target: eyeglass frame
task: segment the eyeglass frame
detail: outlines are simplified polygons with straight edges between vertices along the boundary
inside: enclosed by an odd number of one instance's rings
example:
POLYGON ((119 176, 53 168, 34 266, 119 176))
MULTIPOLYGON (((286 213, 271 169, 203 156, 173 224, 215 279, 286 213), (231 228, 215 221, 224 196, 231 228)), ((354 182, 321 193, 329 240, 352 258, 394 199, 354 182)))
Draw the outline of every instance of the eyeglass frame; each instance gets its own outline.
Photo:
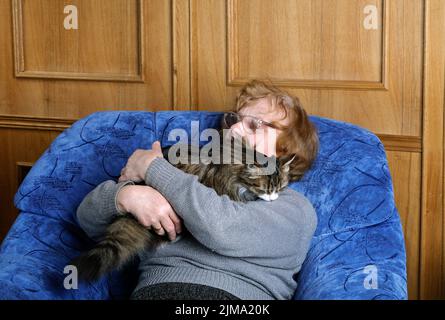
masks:
POLYGON ((250 130, 254 132, 259 129, 263 125, 270 127, 277 130, 282 130, 282 127, 279 126, 270 122, 268 122, 260 118, 250 115, 244 115, 234 112, 226 112, 223 117, 224 123, 227 127, 226 119, 225 119, 227 115, 233 115, 237 117, 237 119, 239 119, 236 123, 242 122, 244 118, 251 118, 258 122, 257 123, 261 124, 255 129, 254 130, 249 128, 248 130, 250 130))

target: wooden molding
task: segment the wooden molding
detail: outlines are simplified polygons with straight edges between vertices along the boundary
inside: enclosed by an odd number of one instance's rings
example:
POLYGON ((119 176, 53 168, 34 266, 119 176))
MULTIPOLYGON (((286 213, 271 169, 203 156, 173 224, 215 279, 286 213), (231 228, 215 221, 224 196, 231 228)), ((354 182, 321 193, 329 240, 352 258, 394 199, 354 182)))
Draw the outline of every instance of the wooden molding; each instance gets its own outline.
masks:
POLYGON ((102 73, 86 73, 64 72, 52 72, 30 71, 16 71, 16 77, 21 78, 49 79, 68 80, 78 80, 97 81, 120 82, 134 82, 143 83, 144 81, 142 75, 126 75, 122 74, 102 73))
POLYGON ((70 127, 77 120, 75 119, 56 118, 46 117, 23 116, 15 115, 0 115, 0 128, 11 128, 24 129, 39 130, 58 131, 62 131, 70 127))
MULTIPOLYGON (((333 80, 310 80, 296 79, 268 78, 276 85, 286 87, 304 88, 313 89, 339 89, 362 90, 387 90, 388 66, 388 25, 388 1, 382 0, 382 46, 381 59, 382 63, 381 68, 381 81, 373 81, 333 80)), ((238 59, 239 55, 237 36, 238 38, 238 19, 236 9, 238 0, 226 0, 227 34, 227 84, 233 86, 242 86, 252 80, 252 79, 239 76, 239 63, 238 59)))
POLYGON ((444 199, 443 195, 444 171, 444 103, 445 81, 445 41, 443 41, 445 33, 445 2, 441 0, 425 0, 425 46, 424 51, 425 59, 424 66, 423 135, 422 172, 421 215, 421 238, 420 261, 420 299, 443 299, 445 295, 444 276, 445 272, 444 231, 444 199))
POLYGON ((379 139, 384 143, 385 150, 392 151, 414 152, 418 153, 422 153, 422 138, 420 137, 408 136, 394 135, 382 134, 378 134, 379 139))
POLYGON ((35 70, 26 70, 24 47, 23 14, 23 0, 12 0, 13 24, 13 35, 15 62, 15 76, 19 78, 55 79, 66 80, 80 80, 103 81, 138 82, 144 82, 144 52, 145 48, 144 41, 144 21, 143 0, 137 0, 138 12, 138 36, 138 48, 137 52, 138 66, 138 73, 136 74, 93 73, 87 72, 59 72, 35 70))
MULTIPOLYGON (((360 90, 388 90, 383 82, 361 81, 354 81, 332 80, 303 80, 281 79, 268 78, 275 85, 283 87, 301 88, 312 89, 337 89, 360 90)), ((235 86, 242 86, 255 79, 253 78, 247 78, 238 77, 234 78, 228 78, 228 85, 235 86)))

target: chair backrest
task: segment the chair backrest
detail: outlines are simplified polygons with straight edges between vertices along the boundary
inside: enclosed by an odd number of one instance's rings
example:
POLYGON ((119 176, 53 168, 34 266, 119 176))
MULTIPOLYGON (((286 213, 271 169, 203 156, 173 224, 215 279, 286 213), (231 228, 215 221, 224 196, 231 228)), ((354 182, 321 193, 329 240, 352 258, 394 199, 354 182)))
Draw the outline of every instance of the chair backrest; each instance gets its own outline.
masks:
MULTIPOLYGON (((138 148, 148 149, 155 140, 160 140, 163 146, 174 144, 167 136, 172 129, 184 129, 191 142, 199 141, 198 136, 205 128, 218 128, 222 114, 215 112, 98 112, 78 121, 57 138, 34 166, 20 187, 15 197, 15 205, 22 211, 42 213, 72 221, 75 210, 85 195, 104 180, 117 179, 122 168, 133 151, 138 148), (193 121, 199 121, 199 130, 193 130, 193 121)), ((320 152, 313 166, 299 182, 292 183, 291 187, 305 195, 313 204, 319 216, 319 222, 316 235, 339 232, 354 228, 380 223, 389 217, 394 209, 392 185, 383 146, 377 137, 367 130, 345 123, 318 117, 311 117, 319 132, 320 140, 320 152)))

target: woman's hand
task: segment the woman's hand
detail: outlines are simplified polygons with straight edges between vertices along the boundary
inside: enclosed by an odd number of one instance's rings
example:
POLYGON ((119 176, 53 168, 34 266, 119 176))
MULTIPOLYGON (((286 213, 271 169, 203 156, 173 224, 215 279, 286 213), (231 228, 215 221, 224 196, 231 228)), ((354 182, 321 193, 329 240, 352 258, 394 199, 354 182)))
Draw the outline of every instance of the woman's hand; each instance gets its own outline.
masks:
POLYGON ((127 185, 120 190, 117 196, 117 206, 120 211, 130 213, 144 226, 151 229, 159 235, 163 236, 166 232, 170 240, 176 240, 176 233, 181 233, 181 221, 174 211, 169 202, 165 199, 163 195, 153 188, 148 186, 127 185))
POLYGON ((163 158, 163 155, 160 143, 159 141, 155 141, 152 145, 152 150, 145 150, 139 149, 134 152, 130 157, 127 162, 126 166, 122 169, 120 178, 119 178, 118 182, 126 181, 127 180, 131 180, 135 182, 139 182, 144 181, 146 172, 149 166, 153 160, 157 157, 163 158))

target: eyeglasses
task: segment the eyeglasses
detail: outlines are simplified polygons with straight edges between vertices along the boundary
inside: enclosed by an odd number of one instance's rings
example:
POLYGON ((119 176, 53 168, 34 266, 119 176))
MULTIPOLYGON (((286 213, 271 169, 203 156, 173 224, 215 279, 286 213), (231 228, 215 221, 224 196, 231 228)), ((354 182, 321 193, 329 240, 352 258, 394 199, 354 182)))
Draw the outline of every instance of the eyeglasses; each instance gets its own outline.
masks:
POLYGON ((235 124, 241 122, 245 131, 248 133, 255 133, 255 131, 263 127, 263 126, 267 126, 276 129, 281 129, 280 127, 272 123, 263 120, 254 116, 248 115, 242 115, 233 112, 229 112, 224 114, 224 127, 229 128, 235 124))

